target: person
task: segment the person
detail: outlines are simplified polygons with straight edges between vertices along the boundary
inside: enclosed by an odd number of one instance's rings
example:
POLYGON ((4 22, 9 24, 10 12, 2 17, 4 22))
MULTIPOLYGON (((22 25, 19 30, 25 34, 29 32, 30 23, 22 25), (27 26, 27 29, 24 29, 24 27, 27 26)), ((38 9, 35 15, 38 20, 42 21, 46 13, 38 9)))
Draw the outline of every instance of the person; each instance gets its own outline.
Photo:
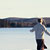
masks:
POLYGON ((44 43, 44 32, 50 36, 50 32, 47 31, 46 27, 42 24, 43 20, 42 19, 38 19, 38 23, 29 31, 31 32, 35 31, 35 35, 37 44, 37 50, 45 50, 43 49, 47 48, 45 44, 44 43))

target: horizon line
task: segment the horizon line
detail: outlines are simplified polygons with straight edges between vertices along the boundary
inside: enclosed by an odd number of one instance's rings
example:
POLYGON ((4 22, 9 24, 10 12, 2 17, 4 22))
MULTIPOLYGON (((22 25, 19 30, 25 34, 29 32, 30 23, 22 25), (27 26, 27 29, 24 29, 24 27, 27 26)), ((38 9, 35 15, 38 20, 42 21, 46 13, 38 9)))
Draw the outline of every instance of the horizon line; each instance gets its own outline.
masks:
POLYGON ((11 16, 12 17, 8 16, 10 17, 0 17, 0 19, 11 18, 50 18, 50 17, 19 17, 15 16, 17 17, 13 16, 15 17, 11 16))

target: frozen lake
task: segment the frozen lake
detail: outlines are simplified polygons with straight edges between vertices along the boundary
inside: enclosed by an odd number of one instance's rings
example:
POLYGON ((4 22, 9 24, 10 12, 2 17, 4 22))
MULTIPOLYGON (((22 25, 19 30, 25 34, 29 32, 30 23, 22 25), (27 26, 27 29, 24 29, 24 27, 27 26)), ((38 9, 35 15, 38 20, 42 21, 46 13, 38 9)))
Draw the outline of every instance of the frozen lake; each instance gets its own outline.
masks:
MULTIPOLYGON (((0 28, 0 50, 36 50, 36 43, 35 36, 35 32, 31 33, 30 30, 31 29, 33 28, 0 28)), ((49 36, 45 34, 44 33, 45 39, 45 43, 48 48, 47 50, 50 50, 50 46, 49 48, 50 44, 50 36, 49 36)), ((50 30, 50 28, 46 28, 48 29, 49 32, 50 30)))

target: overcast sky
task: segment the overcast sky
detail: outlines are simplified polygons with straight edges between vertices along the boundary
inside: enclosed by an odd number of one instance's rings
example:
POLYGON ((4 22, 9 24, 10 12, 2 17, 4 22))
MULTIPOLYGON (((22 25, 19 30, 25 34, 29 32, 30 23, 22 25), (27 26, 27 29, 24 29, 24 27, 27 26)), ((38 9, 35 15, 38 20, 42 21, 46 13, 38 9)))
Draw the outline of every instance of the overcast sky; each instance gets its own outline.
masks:
POLYGON ((48 16, 49 18, 50 14, 50 0, 0 0, 0 18, 7 17, 25 17, 29 18, 34 17, 45 17, 43 16, 47 17, 48 16))

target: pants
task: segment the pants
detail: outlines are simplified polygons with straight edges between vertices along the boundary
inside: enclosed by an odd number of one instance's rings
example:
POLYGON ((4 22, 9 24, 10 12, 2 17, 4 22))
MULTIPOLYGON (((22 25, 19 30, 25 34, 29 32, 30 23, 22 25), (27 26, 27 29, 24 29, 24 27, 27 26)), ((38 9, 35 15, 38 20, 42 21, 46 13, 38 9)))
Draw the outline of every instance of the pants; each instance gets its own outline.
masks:
POLYGON ((36 39, 37 45, 37 50, 44 50, 44 47, 46 47, 44 44, 44 39, 36 39))

